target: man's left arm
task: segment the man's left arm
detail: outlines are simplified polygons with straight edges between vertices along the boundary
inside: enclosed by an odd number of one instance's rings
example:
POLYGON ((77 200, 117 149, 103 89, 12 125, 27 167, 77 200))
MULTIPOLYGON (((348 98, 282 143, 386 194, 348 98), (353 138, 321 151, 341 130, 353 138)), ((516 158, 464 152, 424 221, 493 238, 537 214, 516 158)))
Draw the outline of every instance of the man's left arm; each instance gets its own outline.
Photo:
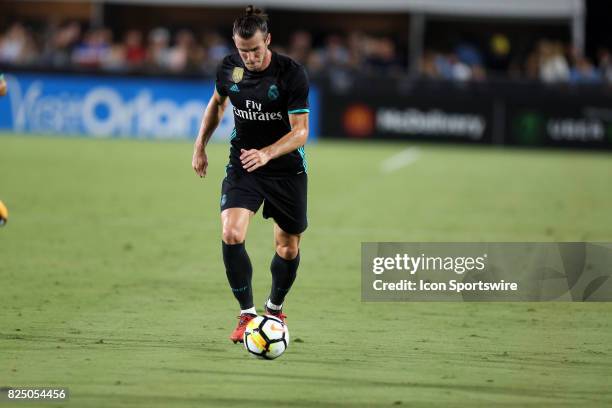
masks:
POLYGON ((273 144, 258 150, 254 149, 246 150, 242 148, 240 158, 244 169, 251 172, 265 165, 271 160, 291 152, 302 146, 304 146, 308 137, 308 112, 294 114, 289 114, 289 118, 291 127, 291 131, 285 135, 273 144))

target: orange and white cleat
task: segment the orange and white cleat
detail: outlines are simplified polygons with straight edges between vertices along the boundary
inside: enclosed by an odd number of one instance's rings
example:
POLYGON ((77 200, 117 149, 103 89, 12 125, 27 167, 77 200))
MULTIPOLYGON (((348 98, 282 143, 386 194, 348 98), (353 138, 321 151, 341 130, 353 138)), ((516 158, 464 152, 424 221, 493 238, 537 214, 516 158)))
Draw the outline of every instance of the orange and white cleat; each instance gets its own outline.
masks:
POLYGON ((235 328, 230 336, 230 340, 234 342, 234 343, 243 342, 243 335, 247 325, 252 319, 256 317, 256 315, 248 313, 244 313, 238 316, 239 322, 236 328, 235 328))
POLYGON ((265 309, 265 314, 273 316, 279 319, 284 323, 286 323, 286 321, 285 321, 287 317, 286 314, 282 313, 282 310, 275 310, 271 309, 266 306, 265 309))

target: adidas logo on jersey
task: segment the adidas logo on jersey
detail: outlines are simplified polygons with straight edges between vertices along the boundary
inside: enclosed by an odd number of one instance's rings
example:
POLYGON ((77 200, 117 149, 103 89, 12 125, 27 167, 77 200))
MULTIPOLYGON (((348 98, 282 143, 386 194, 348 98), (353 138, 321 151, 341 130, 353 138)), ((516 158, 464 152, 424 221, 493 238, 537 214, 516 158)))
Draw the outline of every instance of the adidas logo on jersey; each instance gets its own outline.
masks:
POLYGON ((240 90, 237 84, 233 84, 230 88, 230 91, 238 93, 239 91, 240 93, 240 90))

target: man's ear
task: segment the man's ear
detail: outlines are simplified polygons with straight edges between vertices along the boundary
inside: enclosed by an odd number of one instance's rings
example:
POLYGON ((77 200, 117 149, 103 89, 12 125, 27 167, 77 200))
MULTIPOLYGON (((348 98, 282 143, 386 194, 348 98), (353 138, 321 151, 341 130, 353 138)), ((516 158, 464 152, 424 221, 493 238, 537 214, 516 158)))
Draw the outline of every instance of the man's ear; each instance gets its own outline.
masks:
POLYGON ((271 33, 268 33, 265 41, 266 46, 269 46, 271 42, 271 33))

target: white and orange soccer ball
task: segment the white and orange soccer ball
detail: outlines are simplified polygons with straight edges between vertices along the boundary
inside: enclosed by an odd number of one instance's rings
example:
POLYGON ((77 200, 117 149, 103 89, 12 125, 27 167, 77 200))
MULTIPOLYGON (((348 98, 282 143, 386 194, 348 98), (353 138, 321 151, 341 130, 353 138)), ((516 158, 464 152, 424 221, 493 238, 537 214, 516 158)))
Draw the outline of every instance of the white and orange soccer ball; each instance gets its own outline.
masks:
POLYGON ((277 358, 283 354, 287 348, 289 343, 289 332, 287 326, 279 318, 269 315, 254 317, 248 324, 245 330, 243 338, 243 343, 246 349, 250 354, 259 358, 268 359, 273 359, 277 358))

